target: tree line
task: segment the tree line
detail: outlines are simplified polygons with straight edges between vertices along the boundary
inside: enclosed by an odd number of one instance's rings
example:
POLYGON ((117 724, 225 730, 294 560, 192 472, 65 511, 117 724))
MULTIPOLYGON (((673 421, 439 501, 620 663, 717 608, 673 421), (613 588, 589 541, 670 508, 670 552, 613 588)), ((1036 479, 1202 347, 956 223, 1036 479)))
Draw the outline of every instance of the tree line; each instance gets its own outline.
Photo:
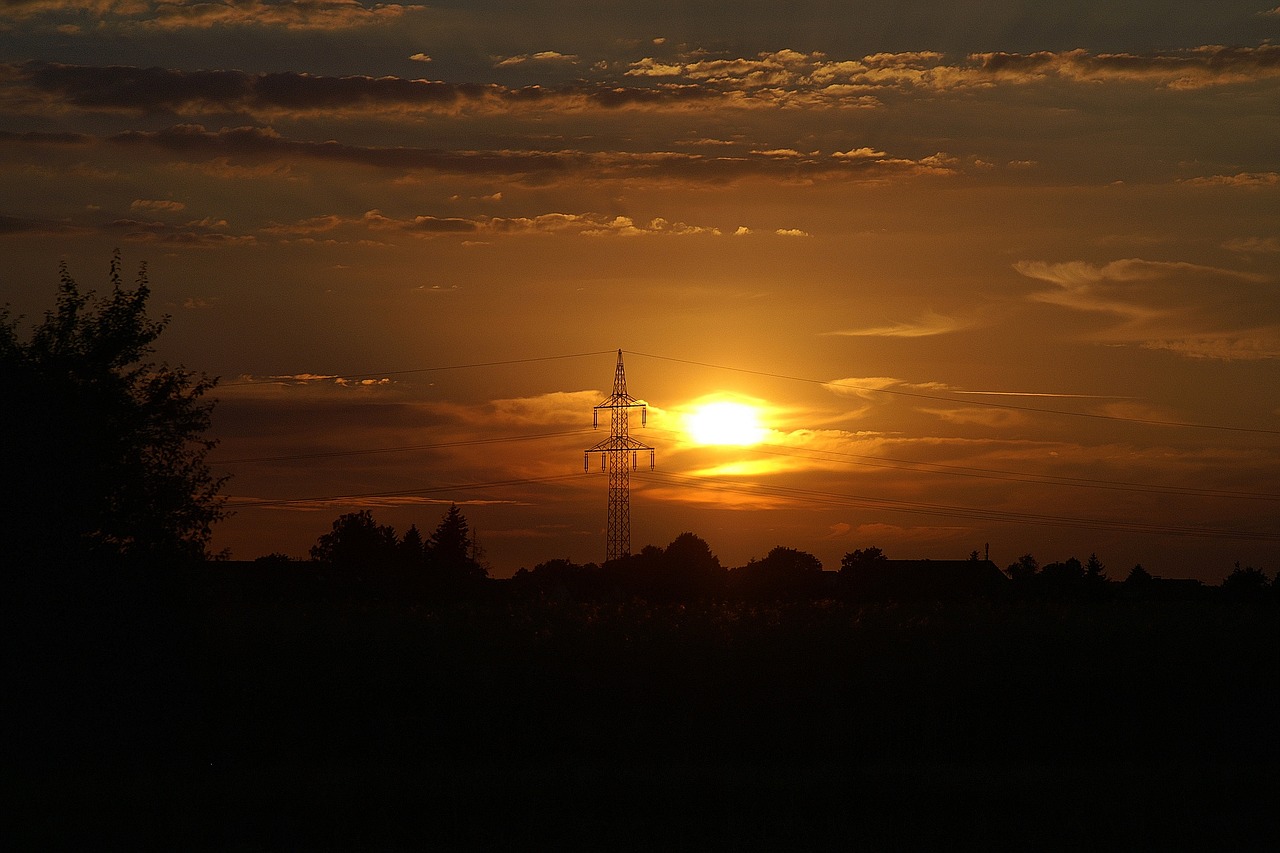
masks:
MULTIPOLYGON (((0 551, 8 566, 84 568, 108 562, 148 566, 200 563, 222 556, 209 551, 213 525, 228 515, 221 490, 227 478, 213 475, 206 456, 216 443, 206 436, 214 403, 205 398, 217 379, 149 359, 169 318, 151 319, 146 312, 150 291, 145 263, 140 266, 132 289, 124 284, 119 251, 110 258, 107 292, 83 291, 62 263, 55 305, 24 339, 7 307, 0 309, 0 367, 7 382, 10 403, 0 410, 0 444, 6 455, 5 485, 0 491, 0 551)), ((665 547, 647 545, 638 552, 602 566, 553 559, 517 573, 509 585, 519 590, 595 595, 606 589, 658 598, 703 597, 727 592, 757 596, 816 597, 840 591, 871 595, 928 593, 929 580, 955 591, 993 593, 992 572, 981 573, 978 552, 941 579, 943 562, 923 567, 920 561, 888 561, 878 547, 859 548, 843 556, 839 573, 826 573, 815 555, 782 545, 734 570, 723 568, 704 540, 685 532, 665 547)), ((466 519, 455 504, 428 537, 412 525, 401 537, 366 510, 342 514, 310 550, 311 559, 351 585, 459 593, 482 588, 489 574, 466 519)), ((1132 593, 1168 595, 1176 586, 1137 566, 1117 585, 1096 555, 1044 564, 1027 553, 1004 569, 1011 590, 1028 595, 1085 597, 1109 594, 1118 586, 1132 593)), ((1261 569, 1237 566, 1221 585, 1225 595, 1244 599, 1265 597, 1279 588, 1261 569)), ((262 559, 267 563, 291 562, 279 553, 262 559)))
POLYGON ((425 538, 415 523, 400 536, 392 526, 378 523, 369 510, 341 514, 310 550, 310 560, 296 561, 277 553, 256 559, 254 573, 237 575, 237 583, 268 583, 307 578, 315 594, 360 598, 420 600, 424 596, 602 601, 628 599, 652 602, 713 602, 725 600, 788 601, 839 599, 864 602, 980 598, 1095 601, 1114 600, 1202 600, 1212 596, 1233 601, 1280 601, 1280 587, 1262 570, 1238 565, 1217 589, 1194 580, 1159 578, 1136 564, 1123 579, 1113 579, 1096 553, 1082 561, 1074 557, 1041 565, 1032 554, 1025 554, 1002 570, 973 550, 965 560, 893 560, 878 546, 861 547, 843 555, 838 571, 827 571, 813 553, 780 545, 738 567, 724 566, 705 540, 693 532, 683 532, 665 546, 645 545, 638 552, 600 563, 554 558, 519 570, 509 579, 492 579, 464 513, 452 503, 434 530, 425 538))

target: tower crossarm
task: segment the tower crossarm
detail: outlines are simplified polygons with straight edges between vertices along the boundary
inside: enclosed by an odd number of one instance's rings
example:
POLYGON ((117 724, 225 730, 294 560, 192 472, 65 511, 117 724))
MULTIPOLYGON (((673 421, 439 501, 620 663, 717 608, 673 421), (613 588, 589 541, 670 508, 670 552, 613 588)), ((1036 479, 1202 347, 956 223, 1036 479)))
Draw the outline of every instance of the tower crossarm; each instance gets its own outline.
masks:
POLYGON ((617 450, 641 450, 654 451, 655 448, 628 436, 610 436, 584 451, 588 453, 597 452, 607 452, 617 450))

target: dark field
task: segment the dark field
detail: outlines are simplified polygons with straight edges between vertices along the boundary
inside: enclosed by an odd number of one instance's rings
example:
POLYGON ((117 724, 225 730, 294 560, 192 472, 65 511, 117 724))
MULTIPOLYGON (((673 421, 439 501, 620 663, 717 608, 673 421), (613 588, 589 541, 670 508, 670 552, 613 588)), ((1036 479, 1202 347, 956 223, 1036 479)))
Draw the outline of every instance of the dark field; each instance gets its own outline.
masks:
POLYGON ((18 622, 28 654, 18 672, 21 718, 6 798, 27 818, 17 823, 23 848, 121 838, 179 849, 814 849, 991 848, 1272 849, 1280 747, 1276 657, 1280 611, 1273 602, 973 600, 859 603, 833 600, 646 604, 638 601, 519 600, 497 588, 470 601, 395 603, 235 591, 197 582, 137 596, 116 588, 26 609, 18 622))

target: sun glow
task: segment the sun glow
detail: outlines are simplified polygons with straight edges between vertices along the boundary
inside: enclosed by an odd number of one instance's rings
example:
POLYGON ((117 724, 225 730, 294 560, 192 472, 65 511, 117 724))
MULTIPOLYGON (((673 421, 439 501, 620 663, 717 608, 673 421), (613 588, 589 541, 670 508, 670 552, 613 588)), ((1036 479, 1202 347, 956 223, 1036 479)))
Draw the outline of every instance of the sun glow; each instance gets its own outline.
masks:
POLYGON ((760 411, 756 406, 736 401, 716 400, 698 405, 686 418, 686 432, 695 443, 703 445, 722 445, 745 446, 756 444, 764 439, 766 432, 760 421, 760 411))

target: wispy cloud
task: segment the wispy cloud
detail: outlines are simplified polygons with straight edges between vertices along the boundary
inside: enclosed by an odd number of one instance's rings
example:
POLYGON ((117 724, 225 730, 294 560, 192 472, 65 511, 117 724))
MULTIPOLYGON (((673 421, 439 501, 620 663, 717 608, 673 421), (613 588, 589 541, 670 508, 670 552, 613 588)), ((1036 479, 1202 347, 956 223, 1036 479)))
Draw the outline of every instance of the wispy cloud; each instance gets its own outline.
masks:
POLYGON ((1230 251, 1242 253, 1275 253, 1280 252, 1280 237, 1253 237, 1234 238, 1225 242, 1222 246, 1230 251))
POLYGON ((1208 187, 1227 187, 1251 189, 1271 188, 1280 186, 1280 173, 1274 172, 1243 172, 1232 175, 1217 175, 1184 179, 1182 183, 1189 186, 1208 187))
POLYGON ((234 234, 227 231, 227 222, 210 218, 180 223, 122 218, 109 221, 98 227, 101 231, 120 235, 124 239, 134 242, 168 244, 178 244, 194 248, 207 248, 254 244, 257 238, 249 234, 234 234))
POLYGON ((970 323, 931 311, 916 320, 865 327, 838 330, 821 333, 828 336, 871 337, 902 337, 906 338, 925 337, 950 333, 967 328, 970 323))
POLYGON ((505 57, 494 57, 495 67, 502 68, 537 63, 577 63, 578 56, 548 50, 529 54, 524 54, 505 57))
POLYGON ((936 154, 916 160, 905 158, 836 158, 822 155, 788 159, 761 155, 717 156, 675 152, 604 152, 516 150, 477 151, 403 147, 378 147, 351 145, 334 141, 314 142, 287 138, 271 128, 245 126, 212 131, 199 124, 184 124, 157 131, 127 131, 108 138, 115 145, 156 147, 178 157, 217 161, 248 157, 337 162, 400 171, 425 171, 463 175, 496 175, 534 180, 542 185, 561 179, 612 181, 633 179, 722 184, 755 178, 801 183, 818 179, 879 182, 890 179, 954 175, 958 173, 945 155, 936 154))
POLYGON ((825 389, 835 394, 843 396, 854 396, 866 399, 877 399, 879 394, 887 391, 911 394, 923 394, 948 391, 950 386, 934 382, 918 383, 891 377, 851 377, 828 381, 822 385, 825 389))
POLYGON ((999 52, 970 54, 970 67, 956 69, 956 82, 978 82, 982 80, 1023 84, 1054 78, 1083 83, 1147 83, 1171 89, 1194 89, 1280 77, 1280 45, 1265 43, 1254 47, 1209 45, 1183 50, 1146 53, 1094 53, 1081 49, 1060 52, 1044 51, 1026 54, 999 52))
POLYGON ((185 209, 185 204, 181 202, 170 200, 144 199, 136 199, 131 203, 130 208, 137 211, 167 212, 172 213, 180 212, 185 209))
POLYGON ((41 218, 7 215, 0 214, 0 237, 21 235, 32 236, 44 236, 63 235, 88 232, 93 229, 67 222, 41 218))
MULTIPOLYGON (((637 61, 619 80, 606 73, 551 85, 507 86, 491 82, 426 80, 392 76, 331 76, 293 72, 253 73, 230 69, 186 70, 121 65, 93 66, 34 60, 0 65, 0 99, 10 108, 36 113, 64 110, 163 112, 190 117, 239 111, 268 121, 278 115, 330 114, 453 114, 463 112, 578 112, 586 110, 734 110, 768 108, 876 108, 885 92, 935 91, 1033 83, 1054 80, 1093 85, 1142 83, 1173 89, 1193 89, 1280 77, 1280 44, 1251 47, 1203 47, 1163 55, 1092 54, 1085 51, 973 54, 963 62, 949 65, 939 53, 878 54, 857 60, 830 61, 821 55, 782 50, 752 58, 708 59, 662 65, 650 59, 637 61)), ((546 51, 494 59, 498 68, 541 67, 577 63, 576 55, 546 51)), ((884 158, 884 153, 868 146, 855 147, 832 156, 884 158)), ((1195 180, 1267 182, 1267 172, 1195 180)), ((432 58, 420 52, 409 58, 420 63, 432 58)))
POLYGON ((647 57, 632 63, 626 74, 631 76, 694 80, 723 89, 736 89, 775 99, 807 95, 834 99, 886 89, 914 89, 941 90, 999 85, 1024 85, 1053 80, 1087 84, 1145 84, 1170 89, 1194 89, 1280 77, 1280 46, 1265 43, 1257 46, 1232 46, 1208 45, 1188 49, 1145 53, 1095 53, 1087 50, 971 53, 958 63, 935 51, 879 53, 856 58, 834 59, 820 53, 801 53, 789 50, 760 53, 753 57, 711 58, 700 55, 664 60, 647 57))
POLYGON ((185 70, 120 66, 84 66, 35 60, 0 66, 0 98, 12 108, 41 112, 73 109, 140 113, 163 112, 191 116, 232 111, 267 117, 321 113, 331 115, 353 114, 491 112, 639 108, 678 109, 703 102, 734 103, 718 90, 695 84, 631 87, 584 81, 549 88, 540 86, 509 87, 494 83, 457 83, 387 76, 327 76, 293 72, 251 73, 234 70, 185 70))
POLYGON ((300 236, 351 229, 406 233, 421 236, 478 235, 566 234, 590 237, 679 236, 720 235, 720 229, 657 218, 638 223, 626 216, 591 213, 549 213, 523 217, 440 217, 432 215, 422 215, 406 218, 387 217, 380 210, 371 210, 359 217, 328 215, 313 217, 290 224, 275 224, 266 229, 270 234, 300 236))
POLYGON ((1024 276, 1054 285, 1053 289, 1032 293, 1029 299, 1074 310, 1113 315, 1117 321, 1096 331, 1093 338, 1100 341, 1131 343, 1190 356, 1225 359, 1255 359, 1280 357, 1280 312, 1274 297, 1274 284, 1267 275, 1186 262, 1154 261, 1132 258, 1100 265, 1081 261, 1058 263, 1022 260, 1013 267, 1024 276))
POLYGON ((12 0, 0 6, 0 18, 23 20, 38 17, 66 19, 70 33, 82 28, 89 32, 107 26, 148 30, 210 29, 215 27, 278 28, 297 31, 342 30, 392 22, 423 8, 415 5, 386 4, 366 5, 355 0, 216 0, 210 2, 184 3, 165 0, 12 0))

